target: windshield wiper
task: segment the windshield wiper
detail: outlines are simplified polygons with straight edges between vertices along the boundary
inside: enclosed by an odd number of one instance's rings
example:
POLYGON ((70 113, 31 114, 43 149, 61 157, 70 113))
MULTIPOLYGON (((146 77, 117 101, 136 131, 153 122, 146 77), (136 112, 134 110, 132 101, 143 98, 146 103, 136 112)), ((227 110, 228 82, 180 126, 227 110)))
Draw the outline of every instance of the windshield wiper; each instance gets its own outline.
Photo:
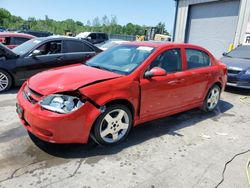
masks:
POLYGON ((97 65, 89 65, 87 66, 93 67, 98 69, 105 70, 113 72, 113 70, 108 68, 97 65))

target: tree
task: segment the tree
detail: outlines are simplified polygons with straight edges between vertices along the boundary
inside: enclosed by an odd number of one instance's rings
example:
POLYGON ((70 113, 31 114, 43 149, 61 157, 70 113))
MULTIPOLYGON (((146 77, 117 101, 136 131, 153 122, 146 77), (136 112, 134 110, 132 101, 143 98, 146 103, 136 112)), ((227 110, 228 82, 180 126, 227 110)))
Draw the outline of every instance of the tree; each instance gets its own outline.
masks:
POLYGON ((108 19, 107 15, 104 15, 102 18, 102 25, 105 25, 106 26, 110 24, 109 17, 108 19))
MULTIPOLYGON (((37 19, 34 17, 30 17, 25 20, 20 17, 16 16, 10 14, 10 12, 0 7, 0 26, 7 28, 20 29, 28 29, 42 31, 46 31, 51 32, 57 34, 64 34, 65 30, 69 30, 75 34, 86 31, 96 31, 105 32, 113 34, 141 35, 143 35, 145 30, 146 26, 137 25, 132 23, 128 23, 127 25, 123 26, 118 24, 117 17, 113 15, 109 17, 105 14, 100 21, 99 17, 95 17, 92 21, 91 25, 91 20, 87 20, 86 26, 80 21, 75 21, 72 19, 68 19, 61 21, 57 21, 52 19, 47 15, 44 16, 44 19, 37 19)), ((165 29, 165 25, 163 22, 159 22, 157 26, 162 29, 164 33, 168 33, 165 29)))
POLYGON ((100 22, 99 17, 95 17, 92 22, 92 26, 97 27, 101 25, 100 22))
POLYGON ((163 34, 169 35, 168 31, 165 29, 165 23, 161 22, 159 22, 156 26, 158 29, 159 27, 159 31, 162 35, 163 34))
POLYGON ((1 8, 0 9, 0 24, 3 25, 5 21, 10 20, 11 16, 10 12, 5 9, 1 8))
POLYGON ((77 26, 83 26, 84 25, 81 21, 77 21, 75 22, 77 26))
POLYGON ((87 26, 91 26, 91 23, 89 19, 87 22, 87 26))
POLYGON ((113 25, 117 25, 117 17, 113 15, 111 15, 111 19, 110 24, 113 25))

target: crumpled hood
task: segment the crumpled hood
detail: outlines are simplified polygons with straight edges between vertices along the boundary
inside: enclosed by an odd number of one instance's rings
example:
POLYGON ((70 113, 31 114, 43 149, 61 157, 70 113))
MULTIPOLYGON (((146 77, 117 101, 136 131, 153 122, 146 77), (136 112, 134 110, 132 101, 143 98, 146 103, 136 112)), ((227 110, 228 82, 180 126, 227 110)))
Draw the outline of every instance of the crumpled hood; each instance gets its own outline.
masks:
POLYGON ((246 70, 250 68, 250 60, 246 59, 234 58, 227 57, 223 57, 222 59, 221 57, 221 61, 228 66, 227 67, 227 68, 232 69, 237 69, 246 70))
POLYGON ((29 79, 28 82, 28 86, 35 91, 43 95, 47 95, 66 91, 73 91, 77 89, 86 85, 90 85, 99 82, 123 76, 123 75, 118 74, 111 72, 95 68, 80 64, 81 65, 76 65, 68 67, 63 67, 58 69, 54 69, 37 74, 29 79))

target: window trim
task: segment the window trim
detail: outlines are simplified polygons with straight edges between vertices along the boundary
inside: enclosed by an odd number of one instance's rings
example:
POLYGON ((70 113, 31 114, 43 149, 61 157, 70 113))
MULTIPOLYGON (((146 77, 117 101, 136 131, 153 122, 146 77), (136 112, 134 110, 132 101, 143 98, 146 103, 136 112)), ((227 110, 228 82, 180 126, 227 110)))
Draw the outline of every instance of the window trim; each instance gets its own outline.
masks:
POLYGON ((186 70, 191 70, 205 68, 210 67, 212 64, 212 59, 210 55, 210 54, 205 51, 201 49, 187 47, 183 49, 185 50, 184 51, 186 66, 186 70), (186 50, 193 50, 201 52, 206 54, 209 58, 209 64, 206 66, 192 68, 188 68, 188 62, 186 50))

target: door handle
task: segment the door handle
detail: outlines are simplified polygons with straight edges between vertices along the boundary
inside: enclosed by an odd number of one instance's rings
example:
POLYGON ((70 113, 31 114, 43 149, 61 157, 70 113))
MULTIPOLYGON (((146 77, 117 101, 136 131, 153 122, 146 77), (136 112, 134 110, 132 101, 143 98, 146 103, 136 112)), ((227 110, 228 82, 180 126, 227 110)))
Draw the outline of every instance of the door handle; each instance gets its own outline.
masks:
POLYGON ((58 57, 55 59, 59 61, 63 59, 63 57, 61 56, 59 57, 58 57))
POLYGON ((86 54, 85 57, 86 58, 90 58, 92 56, 90 54, 86 54))
POLYGON ((183 82, 184 81, 186 80, 184 79, 174 79, 176 80, 169 81, 168 84, 173 85, 179 84, 183 82))
POLYGON ((169 81, 168 84, 173 85, 179 84, 181 82, 178 80, 171 80, 173 81, 169 81))

